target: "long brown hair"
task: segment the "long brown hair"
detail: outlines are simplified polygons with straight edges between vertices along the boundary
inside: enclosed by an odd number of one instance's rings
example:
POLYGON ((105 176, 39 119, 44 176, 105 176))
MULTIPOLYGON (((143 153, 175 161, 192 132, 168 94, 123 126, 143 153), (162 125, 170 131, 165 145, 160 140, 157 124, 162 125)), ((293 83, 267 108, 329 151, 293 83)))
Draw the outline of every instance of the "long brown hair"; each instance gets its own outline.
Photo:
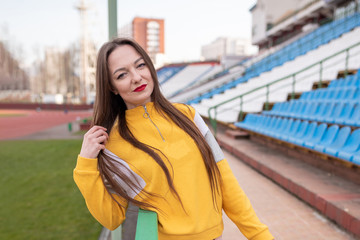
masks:
MULTIPOLYGON (((161 93, 157 76, 156 71, 149 56, 141 46, 131 39, 125 38, 118 38, 104 44, 99 51, 97 59, 96 80, 96 98, 94 106, 93 124, 102 126, 107 128, 108 133, 112 129, 116 120, 118 121, 118 131, 121 137, 132 145, 150 155, 162 169, 167 179, 168 184, 171 190, 181 202, 181 200, 174 186, 170 173, 163 160, 156 151, 161 152, 153 147, 138 141, 132 134, 127 125, 125 117, 125 112, 127 109, 125 103, 118 93, 116 96, 113 92, 113 87, 111 83, 111 77, 108 66, 108 57, 116 48, 122 45, 131 45, 143 58, 146 65, 149 69, 154 83, 154 88, 151 96, 155 109, 167 119, 172 121, 189 135, 196 143, 201 153, 207 172, 212 190, 213 200, 215 206, 216 193, 219 193, 219 189, 220 173, 215 161, 211 150, 205 139, 192 120, 191 120, 169 102, 161 93)), ((119 162, 113 159, 102 151, 98 155, 98 163, 100 174, 109 192, 114 192, 130 202, 140 207, 149 208, 156 208, 147 203, 136 200, 130 197, 119 184, 115 179, 120 178, 122 182, 128 184, 129 188, 133 190, 140 190, 138 184, 133 182, 124 172, 117 171, 119 162)), ((155 196, 154 194, 144 191, 141 192, 151 196, 155 196)), ((166 156, 162 156, 167 160, 166 156)))

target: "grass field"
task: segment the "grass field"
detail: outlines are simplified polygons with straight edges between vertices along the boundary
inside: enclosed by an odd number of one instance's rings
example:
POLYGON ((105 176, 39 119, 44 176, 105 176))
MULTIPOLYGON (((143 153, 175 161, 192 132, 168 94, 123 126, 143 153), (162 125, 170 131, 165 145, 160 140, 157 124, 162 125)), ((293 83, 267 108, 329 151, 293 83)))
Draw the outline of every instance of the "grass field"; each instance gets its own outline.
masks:
POLYGON ((81 144, 81 140, 47 140, 45 141, 0 141, 0 159, 1 163, 0 172, 0 239, 9 239, 13 240, 20 239, 35 240, 44 239, 68 239, 85 240, 97 239, 102 228, 89 213, 82 197, 73 180, 72 173, 81 144))

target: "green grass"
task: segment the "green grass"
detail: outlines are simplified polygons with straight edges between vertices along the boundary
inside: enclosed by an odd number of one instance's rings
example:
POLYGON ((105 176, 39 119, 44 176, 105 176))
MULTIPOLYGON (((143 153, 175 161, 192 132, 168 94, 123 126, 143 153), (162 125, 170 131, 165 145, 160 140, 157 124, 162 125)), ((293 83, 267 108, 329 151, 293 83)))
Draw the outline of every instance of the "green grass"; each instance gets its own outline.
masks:
POLYGON ((9 239, 13 240, 20 239, 34 240, 45 239, 68 239, 85 240, 97 239, 101 231, 101 227, 87 210, 84 200, 76 186, 73 180, 72 173, 76 163, 76 158, 81 146, 81 140, 47 140, 45 141, 0 141, 0 210, 0 239, 9 239))

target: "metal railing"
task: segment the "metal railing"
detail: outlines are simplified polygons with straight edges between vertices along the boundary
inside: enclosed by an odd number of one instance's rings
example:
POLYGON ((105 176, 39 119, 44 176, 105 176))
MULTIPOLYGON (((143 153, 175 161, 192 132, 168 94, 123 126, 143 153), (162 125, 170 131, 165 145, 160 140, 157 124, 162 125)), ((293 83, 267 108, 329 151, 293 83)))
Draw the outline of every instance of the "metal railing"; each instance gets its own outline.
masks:
POLYGON ((316 74, 319 74, 319 86, 321 89, 323 79, 324 63, 332 59, 341 54, 345 53, 345 69, 344 73, 346 77, 347 73, 348 75, 349 55, 350 50, 358 46, 360 46, 360 42, 355 44, 342 50, 323 59, 304 68, 300 70, 285 76, 281 78, 253 89, 242 94, 236 96, 213 106, 208 109, 208 116, 213 129, 216 135, 217 129, 217 116, 219 107, 231 102, 240 100, 240 107, 239 120, 242 120, 243 113, 242 109, 243 109, 244 100, 243 102, 244 97, 264 89, 266 90, 265 96, 266 96, 265 106, 265 110, 269 110, 269 101, 270 87, 277 83, 281 82, 290 78, 292 78, 292 83, 291 81, 292 87, 291 98, 293 99, 295 96, 295 84, 301 79, 297 79, 297 76, 302 73, 317 66, 319 67, 319 71, 316 71, 316 74), (214 115, 211 113, 214 112, 214 115))

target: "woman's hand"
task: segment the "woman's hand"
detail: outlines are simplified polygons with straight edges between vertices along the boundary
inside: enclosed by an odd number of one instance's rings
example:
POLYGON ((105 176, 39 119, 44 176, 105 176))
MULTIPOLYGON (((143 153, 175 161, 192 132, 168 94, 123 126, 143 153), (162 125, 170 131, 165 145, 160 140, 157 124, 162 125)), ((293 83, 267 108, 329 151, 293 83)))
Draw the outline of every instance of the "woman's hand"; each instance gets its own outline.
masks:
POLYGON ((105 145, 109 137, 106 131, 106 128, 99 126, 93 126, 84 136, 84 137, 80 153, 80 156, 86 158, 97 158, 98 155, 100 151, 105 149, 105 145))

